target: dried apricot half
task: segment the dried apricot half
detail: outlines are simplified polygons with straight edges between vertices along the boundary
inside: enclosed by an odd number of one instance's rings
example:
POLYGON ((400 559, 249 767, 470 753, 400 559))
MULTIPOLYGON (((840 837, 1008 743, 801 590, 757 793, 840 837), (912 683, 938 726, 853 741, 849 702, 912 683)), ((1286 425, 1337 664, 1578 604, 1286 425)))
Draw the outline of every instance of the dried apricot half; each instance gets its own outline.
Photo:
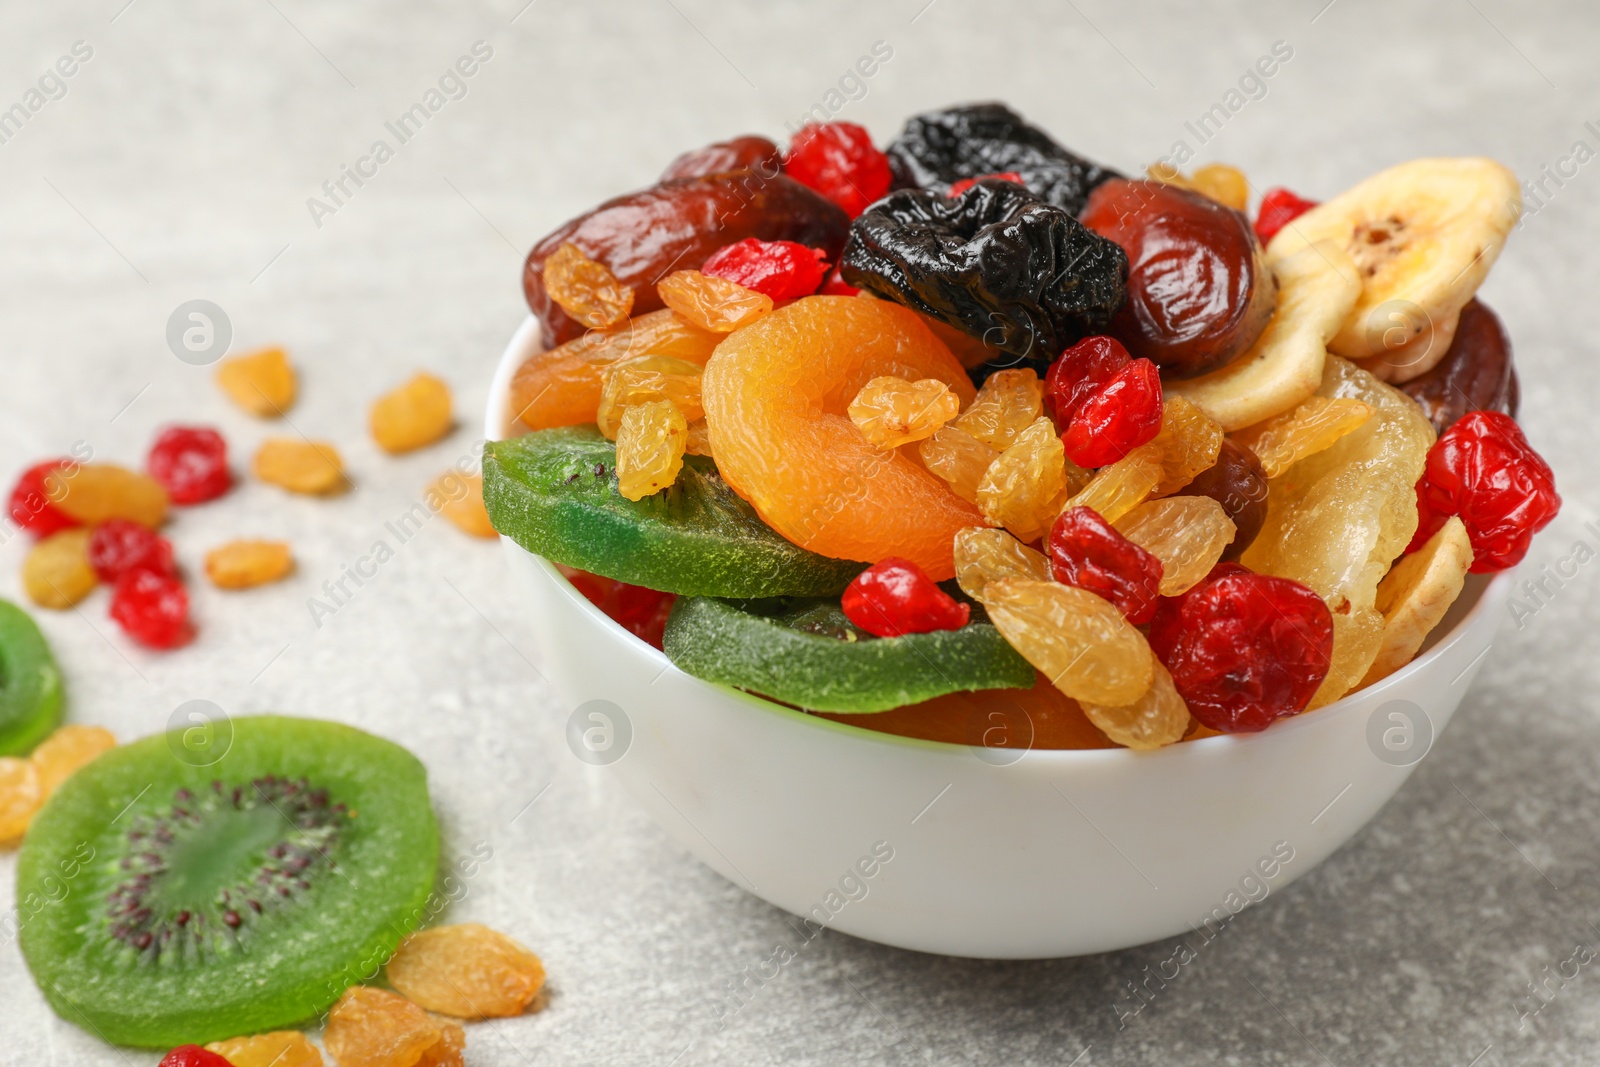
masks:
POLYGON ((913 311, 886 302, 829 295, 801 298, 733 334, 720 344, 705 369, 702 400, 712 443, 723 478, 779 533, 804 548, 831 557, 874 562, 893 555, 911 560, 937 581, 953 577, 952 538, 963 527, 984 524, 979 511, 911 457, 874 446, 848 417, 848 405, 871 379, 888 376, 941 381, 966 405, 975 393, 963 368, 913 311))

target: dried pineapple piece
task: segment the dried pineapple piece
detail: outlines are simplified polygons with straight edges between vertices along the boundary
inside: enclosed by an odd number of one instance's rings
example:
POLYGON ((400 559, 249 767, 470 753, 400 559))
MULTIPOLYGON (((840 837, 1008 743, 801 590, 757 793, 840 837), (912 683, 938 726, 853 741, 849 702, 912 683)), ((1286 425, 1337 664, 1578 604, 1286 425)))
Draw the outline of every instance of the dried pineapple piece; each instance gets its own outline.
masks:
POLYGON ((1158 558, 1163 568, 1159 591, 1162 596, 1177 596, 1200 582, 1217 563, 1237 532, 1221 503, 1208 496, 1175 496, 1144 502, 1113 523, 1120 533, 1158 558))
POLYGON ((957 582, 961 589, 976 600, 982 601, 984 590, 990 582, 1005 578, 1020 578, 1044 581, 1052 580, 1049 562, 1042 553, 1025 545, 1005 530, 975 526, 958 531, 953 540, 953 554, 957 582))
POLYGON ((1334 643, 1330 672, 1308 706, 1315 708, 1333 702, 1356 685, 1373 665, 1382 643, 1383 619, 1376 606, 1377 585, 1414 535, 1419 520, 1414 489, 1436 433, 1411 398, 1343 359, 1329 355, 1317 395, 1330 398, 1350 397, 1365 402, 1374 412, 1363 425, 1269 482, 1268 511, 1262 530, 1240 561, 1256 572, 1299 580, 1325 598, 1333 615, 1334 643))
POLYGON ((1350 397, 1333 398, 1313 396, 1291 410, 1254 426, 1238 431, 1234 436, 1235 441, 1255 452, 1268 478, 1277 477, 1298 461, 1330 446, 1341 437, 1363 425, 1372 416, 1372 408, 1363 401, 1350 397))
POLYGON ((1000 451, 1009 448, 1018 436, 1033 425, 1042 413, 1043 385, 1035 371, 1023 367, 995 371, 986 379, 972 403, 954 424, 979 440, 1000 451))
POLYGON ((1382 641, 1377 655, 1360 685, 1370 685, 1406 665, 1414 657, 1429 633, 1438 625, 1461 592, 1474 556, 1465 526, 1459 517, 1452 516, 1418 551, 1401 558, 1378 586, 1375 605, 1384 618, 1382 641))
POLYGON ((850 403, 847 412, 851 420, 869 441, 881 448, 895 448, 927 438, 958 414, 960 401, 945 382, 932 378, 910 381, 903 378, 884 376, 869 380, 850 403))

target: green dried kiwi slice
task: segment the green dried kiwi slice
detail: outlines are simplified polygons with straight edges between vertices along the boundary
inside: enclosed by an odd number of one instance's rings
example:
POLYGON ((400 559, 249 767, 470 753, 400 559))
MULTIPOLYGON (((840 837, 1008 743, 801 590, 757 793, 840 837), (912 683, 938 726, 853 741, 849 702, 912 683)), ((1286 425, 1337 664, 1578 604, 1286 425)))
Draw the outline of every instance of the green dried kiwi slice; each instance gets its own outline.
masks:
POLYGON ((1034 669, 987 620, 974 621, 960 629, 878 639, 849 623, 837 600, 798 598, 739 602, 707 597, 679 598, 666 625, 663 651, 682 670, 702 679, 744 689, 809 710, 856 713, 884 711, 955 691, 1031 687, 1035 680, 1034 669))
POLYGON ((631 584, 689 596, 759 597, 839 594, 867 564, 827 557, 802 549, 771 529, 721 477, 711 459, 688 455, 675 485, 638 501, 628 501, 617 489, 615 445, 591 426, 541 430, 485 447, 482 496, 494 527, 527 550, 558 563, 631 584))
POLYGON ((403 748, 351 727, 317 720, 259 716, 214 721, 207 745, 198 744, 197 727, 155 736, 109 751, 68 779, 34 819, 19 856, 17 882, 21 950, 42 992, 57 1013, 115 1044, 158 1049, 286 1028, 316 1017, 350 985, 370 979, 428 912, 440 847, 422 764, 403 748))
POLYGON ((10 601, 0 600, 0 756, 25 754, 51 733, 60 719, 62 703, 61 676, 45 638, 31 617, 10 601))

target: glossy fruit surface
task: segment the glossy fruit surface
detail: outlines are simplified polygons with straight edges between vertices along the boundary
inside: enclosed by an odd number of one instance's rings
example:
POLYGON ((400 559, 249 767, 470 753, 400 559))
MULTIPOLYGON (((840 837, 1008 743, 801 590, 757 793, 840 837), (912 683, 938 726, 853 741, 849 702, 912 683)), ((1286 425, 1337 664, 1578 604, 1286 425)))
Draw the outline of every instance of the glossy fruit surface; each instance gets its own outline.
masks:
POLYGON ((1099 468, 1121 460, 1137 447, 1154 439, 1160 431, 1162 423, 1162 396, 1159 372, 1150 359, 1135 359, 1080 402, 1062 437, 1067 457, 1083 468, 1099 468))
POLYGON ((1010 643, 1069 698, 1115 706, 1131 704, 1147 693, 1153 679, 1153 656, 1144 636, 1110 603, 1094 593, 1054 581, 1002 578, 985 585, 983 604, 993 622, 1010 643))
POLYGON ((166 490, 171 501, 182 506, 205 502, 223 495, 233 483, 228 466, 226 442, 218 432, 208 427, 173 426, 163 430, 154 443, 147 457, 147 470, 166 490))
POLYGON ((956 601, 928 577, 919 567, 907 560, 891 557, 872 565, 856 577, 842 594, 841 607, 845 615, 854 625, 880 638, 943 630, 958 630, 970 620, 970 605, 956 601))
POLYGON ((1426 372, 1397 386, 1416 400, 1440 434, 1469 412, 1476 410, 1497 411, 1516 418, 1519 397, 1511 344, 1497 315, 1475 298, 1462 309, 1454 337, 1442 360, 1426 372))
POLYGON ((1263 260, 1261 249, 1243 216, 1198 193, 1160 182, 1117 180, 1097 187, 1081 217, 1083 224, 1120 245, 1128 256, 1127 302, 1117 314, 1112 330, 1133 356, 1151 359, 1166 373, 1190 378, 1221 367, 1247 350, 1267 326, 1276 304, 1276 282, 1263 260))
POLYGON ((660 181, 698 177, 729 171, 751 168, 761 174, 772 175, 778 174, 780 155, 777 145, 767 138, 759 135, 744 135, 688 151, 675 158, 662 174, 660 181))
POLYGON ((112 519, 95 527, 91 533, 86 548, 87 560, 101 581, 112 584, 130 571, 143 569, 171 578, 176 576, 172 545, 167 539, 146 527, 128 520, 112 519))
POLYGON ((111 617, 136 641, 151 648, 168 649, 178 647, 192 638, 194 632, 188 616, 189 602, 186 590, 178 578, 144 569, 133 569, 123 573, 114 586, 110 607, 111 617))
POLYGON ((823 714, 826 719, 878 732, 974 747, 1006 760, 1005 749, 1021 753, 1028 750, 1097 749, 1113 746, 1087 718, 1080 704, 1059 691, 1038 672, 1032 688, 1003 688, 954 692, 871 715, 823 714))
POLYGON ((826 251, 790 241, 763 241, 752 237, 717 249, 702 265, 702 273, 728 280, 779 302, 793 300, 816 292, 828 270, 829 263, 826 251))
POLYGON ((803 126, 794 136, 783 162, 784 174, 817 191, 838 205, 852 218, 889 191, 892 179, 887 157, 875 147, 868 132, 858 125, 842 121, 803 126))
POLYGON ((980 181, 995 180, 1009 181, 1021 185, 1025 185, 1021 175, 1014 171, 1004 171, 962 179, 951 184, 947 192, 948 196, 956 197, 980 181))
POLYGON ((37 537, 42 537, 79 524, 77 520, 54 506, 47 494, 46 475, 71 467, 74 462, 65 458, 36 464, 23 471, 11 492, 8 503, 8 511, 11 518, 19 527, 29 530, 37 537))
POLYGON ((1125 537, 1097 513, 1087 507, 1075 507, 1061 513, 1050 528, 1048 544, 1052 575, 1058 581, 1096 594, 1111 602, 1133 624, 1140 625, 1149 621, 1156 608, 1164 567, 1156 556, 1125 537))
POLYGON ((1307 211, 1317 206, 1318 202, 1301 198, 1285 188, 1277 187, 1268 190, 1263 196, 1254 225, 1255 232, 1261 245, 1265 247, 1283 227, 1307 211))
POLYGON ((1474 411, 1459 419, 1430 449, 1419 493, 1430 513, 1439 519, 1458 514, 1465 523, 1473 551, 1472 573, 1488 573, 1512 567, 1526 555, 1533 535, 1554 520, 1562 505, 1550 467, 1532 448, 1516 422, 1501 412, 1474 411))
POLYGON ((1083 403, 1129 365, 1131 358, 1122 343, 1107 335, 1098 335, 1083 339, 1065 350, 1050 367, 1045 380, 1045 405, 1060 427, 1068 426, 1083 403))
POLYGON ((1218 501, 1235 527, 1235 535, 1225 552, 1225 558, 1236 559, 1253 542, 1266 518, 1269 488, 1267 479, 1258 458, 1247 448, 1228 438, 1223 438, 1216 462, 1200 473, 1179 491, 1179 495, 1205 496, 1218 501))

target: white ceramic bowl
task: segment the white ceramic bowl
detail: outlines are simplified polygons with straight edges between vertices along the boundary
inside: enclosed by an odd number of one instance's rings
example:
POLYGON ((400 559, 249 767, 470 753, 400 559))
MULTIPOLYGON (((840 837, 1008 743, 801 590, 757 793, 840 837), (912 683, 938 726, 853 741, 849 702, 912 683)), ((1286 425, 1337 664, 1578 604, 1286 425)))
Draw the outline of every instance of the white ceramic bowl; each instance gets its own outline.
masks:
MULTIPOLYGON (((1395 675, 1319 711, 1284 721, 1259 734, 1213 737, 1144 753, 1127 750, 997 750, 907 739, 830 722, 686 674, 598 611, 547 562, 502 539, 522 583, 547 672, 571 703, 568 739, 579 747, 583 731, 609 761, 593 773, 613 775, 671 836, 728 880, 811 923, 890 945, 936 953, 985 958, 1060 957, 1119 949, 1195 929, 1203 932, 1310 870, 1351 837, 1392 797, 1458 706, 1494 638, 1512 580, 1508 572, 1491 581, 1473 579, 1427 651, 1395 675)), ((539 343, 531 317, 504 352, 490 393, 486 435, 504 437, 510 376, 539 343)))

